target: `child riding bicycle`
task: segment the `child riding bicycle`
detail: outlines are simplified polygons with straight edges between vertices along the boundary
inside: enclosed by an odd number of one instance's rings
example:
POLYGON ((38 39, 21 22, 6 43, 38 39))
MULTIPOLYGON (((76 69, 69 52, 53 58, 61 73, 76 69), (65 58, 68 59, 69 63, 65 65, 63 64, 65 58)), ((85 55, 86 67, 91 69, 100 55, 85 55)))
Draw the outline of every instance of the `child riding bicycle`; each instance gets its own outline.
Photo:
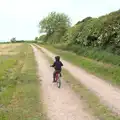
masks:
POLYGON ((61 75, 62 68, 63 64, 60 60, 60 56, 56 56, 55 59, 54 63, 52 63, 54 64, 50 66, 53 67, 54 67, 55 71, 53 73, 53 82, 55 82, 55 76, 58 71, 60 74, 61 75))

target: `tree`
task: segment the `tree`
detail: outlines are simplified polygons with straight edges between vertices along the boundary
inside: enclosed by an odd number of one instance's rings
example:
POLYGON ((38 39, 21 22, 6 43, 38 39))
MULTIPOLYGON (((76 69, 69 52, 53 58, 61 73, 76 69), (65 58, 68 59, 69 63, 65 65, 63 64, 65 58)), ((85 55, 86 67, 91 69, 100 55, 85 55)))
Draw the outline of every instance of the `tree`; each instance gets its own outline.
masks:
POLYGON ((35 37, 35 41, 39 40, 38 39, 38 37, 35 37))
POLYGON ((16 38, 14 36, 13 39, 12 37, 10 41, 13 43, 17 42, 16 41, 16 38))
POLYGON ((68 16, 63 13, 50 12, 52 13, 48 14, 48 16, 44 18, 44 19, 39 22, 40 30, 41 33, 46 33, 48 35, 52 34, 57 31, 60 31, 58 32, 62 31, 66 31, 70 26, 70 21, 68 17, 68 16))

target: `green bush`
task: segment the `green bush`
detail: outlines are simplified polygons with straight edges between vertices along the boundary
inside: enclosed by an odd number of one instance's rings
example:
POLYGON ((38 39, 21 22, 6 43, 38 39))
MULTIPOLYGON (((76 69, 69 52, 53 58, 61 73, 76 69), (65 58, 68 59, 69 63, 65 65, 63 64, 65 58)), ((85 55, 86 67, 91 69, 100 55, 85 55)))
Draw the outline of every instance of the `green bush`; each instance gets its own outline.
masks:
MULTIPOLYGON (((62 45, 62 43, 78 45, 88 47, 88 46, 96 49, 96 47, 98 47, 102 50, 104 50, 108 52, 120 55, 120 10, 115 12, 114 12, 102 17, 96 18, 87 17, 87 18, 83 20, 78 22, 77 24, 70 28, 65 32, 64 37, 63 35, 60 41, 62 45)), ((56 41, 58 44, 57 40, 56 41)))
POLYGON ((73 52, 79 55, 90 58, 91 59, 93 59, 97 61, 101 61, 106 63, 120 66, 120 56, 118 55, 114 55, 116 54, 109 53, 105 51, 100 49, 100 48, 85 47, 78 45, 67 45, 69 46, 61 45, 54 45, 54 47, 65 50, 69 51, 68 50, 73 52))
POLYGON ((98 18, 94 18, 88 17, 79 22, 65 31, 64 32, 61 28, 60 30, 62 31, 56 31, 53 33, 48 35, 48 34, 44 36, 44 39, 46 43, 52 44, 56 47, 61 49, 68 50, 72 51, 79 55, 93 59, 97 61, 100 61, 105 62, 109 64, 118 65, 118 66, 120 65, 119 61, 120 61, 120 21, 120 10, 113 12, 104 16, 102 16, 98 18))
MULTIPOLYGON (((55 22, 51 22, 52 21, 56 20, 56 18, 50 16, 48 16, 48 18, 50 17, 50 22, 44 22, 49 19, 47 19, 43 20, 41 24, 42 26, 43 24, 43 28, 45 27, 45 29, 43 29, 44 30, 49 31, 49 30, 53 32, 45 32, 48 33, 40 38, 43 40, 51 44, 65 44, 69 45, 71 44, 83 46, 88 47, 88 46, 96 49, 96 47, 98 47, 102 50, 104 50, 108 52, 120 55, 120 10, 118 10, 107 15, 96 18, 88 17, 78 22, 74 26, 70 27, 65 27, 65 25, 62 25, 63 22, 62 21, 60 26, 55 24, 57 23, 55 22), (52 27, 51 28, 50 25, 54 26, 55 25, 57 27, 52 27), (49 27, 46 27, 46 26, 49 26, 49 27), (50 30, 53 29, 54 28, 54 30, 50 30)), ((67 18, 66 21, 68 21, 69 20, 67 18)), ((70 22, 66 22, 68 23, 70 22)), ((42 27, 41 29, 42 30, 42 27)))

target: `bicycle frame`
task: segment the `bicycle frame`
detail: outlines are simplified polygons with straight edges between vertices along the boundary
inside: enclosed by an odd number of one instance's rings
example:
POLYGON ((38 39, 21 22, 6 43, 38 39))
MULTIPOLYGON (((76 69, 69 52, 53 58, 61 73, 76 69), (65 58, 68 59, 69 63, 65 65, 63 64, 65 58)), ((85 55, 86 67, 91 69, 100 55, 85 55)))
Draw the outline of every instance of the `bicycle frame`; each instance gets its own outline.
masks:
POLYGON ((57 72, 55 76, 55 80, 57 83, 59 73, 57 72))

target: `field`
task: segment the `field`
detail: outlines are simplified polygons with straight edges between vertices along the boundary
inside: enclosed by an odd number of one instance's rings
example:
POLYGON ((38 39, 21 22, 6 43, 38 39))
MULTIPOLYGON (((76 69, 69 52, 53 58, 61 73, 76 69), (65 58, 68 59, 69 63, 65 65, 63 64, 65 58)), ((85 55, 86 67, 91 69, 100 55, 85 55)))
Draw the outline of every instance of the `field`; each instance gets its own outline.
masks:
POLYGON ((31 46, 27 44, 21 44, 23 43, 19 44, 0 44, 0 54, 1 52, 0 59, 0 120, 20 120, 44 119, 44 116, 41 111, 42 111, 42 105, 40 102, 40 97, 41 97, 39 93, 40 89, 40 85, 38 83, 38 78, 36 74, 36 63, 34 59, 34 55, 31 46))
MULTIPOLYGON (((90 73, 99 74, 110 74, 108 71, 100 71, 99 69, 103 70, 103 65, 106 70, 109 68, 112 70, 117 70, 117 66, 115 69, 113 65, 109 66, 106 64, 98 62, 78 56, 73 53, 65 51, 62 51, 51 46, 44 45, 43 44, 44 48, 36 44, 20 43, 16 43, 14 44, 0 44, 0 54, 1 52, 0 59, 0 120, 60 120, 74 120, 74 118, 78 120, 120 120, 119 112, 120 108, 119 100, 120 96, 119 94, 119 90, 116 90, 115 86, 113 87, 106 85, 109 83, 105 82, 99 81, 99 78, 97 79, 89 77, 90 73), (52 64, 55 54, 51 57, 52 52, 61 55, 64 59, 64 68, 62 74, 63 74, 62 81, 62 86, 59 90, 55 84, 51 83, 53 79, 52 76, 54 70, 48 66, 52 64), (89 74, 86 73, 81 74, 79 70, 80 66, 86 70, 92 70, 89 74), (109 107, 113 105, 118 110, 116 111, 112 108, 109 107), (99 95, 94 93, 98 91, 102 97, 98 96, 99 95), (91 88, 97 88, 95 92, 91 88), (98 85, 102 86, 103 91, 98 85), (110 103, 111 99, 115 102, 110 103), (74 69, 74 66, 77 66, 77 69, 74 69), (89 80, 89 86, 86 86, 89 80), (86 75, 86 79, 82 78, 86 75), (80 80, 84 79, 84 83, 80 80), (70 62, 74 64, 69 65, 70 62), (106 99, 106 102, 102 101, 106 99), (72 73, 69 71, 72 70, 72 73)), ((112 76, 117 73, 114 73, 112 76)))

